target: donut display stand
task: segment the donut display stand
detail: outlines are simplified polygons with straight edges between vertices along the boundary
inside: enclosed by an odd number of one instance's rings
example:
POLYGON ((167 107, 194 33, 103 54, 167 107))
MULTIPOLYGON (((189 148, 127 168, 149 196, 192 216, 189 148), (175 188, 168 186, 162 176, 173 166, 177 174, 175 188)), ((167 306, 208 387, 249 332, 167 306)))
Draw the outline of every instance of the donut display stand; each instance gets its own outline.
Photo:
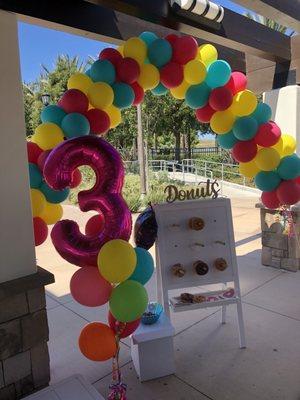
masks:
POLYGON ((170 307, 176 312, 182 312, 209 307, 222 306, 222 313, 221 322, 226 323, 226 306, 230 304, 236 304, 238 321, 240 344, 241 349, 246 347, 244 325, 239 282, 230 200, 225 198, 204 200, 185 201, 168 204, 160 204, 153 206, 158 227, 158 234, 156 244, 157 285, 158 301, 163 304, 166 315, 170 318, 170 307), (220 290, 201 292, 200 286, 220 284, 220 290), (182 294, 173 298, 168 291, 173 289, 182 289, 182 294), (195 293, 194 289, 199 286, 199 293, 195 293), (191 221, 198 222, 192 225, 191 221))

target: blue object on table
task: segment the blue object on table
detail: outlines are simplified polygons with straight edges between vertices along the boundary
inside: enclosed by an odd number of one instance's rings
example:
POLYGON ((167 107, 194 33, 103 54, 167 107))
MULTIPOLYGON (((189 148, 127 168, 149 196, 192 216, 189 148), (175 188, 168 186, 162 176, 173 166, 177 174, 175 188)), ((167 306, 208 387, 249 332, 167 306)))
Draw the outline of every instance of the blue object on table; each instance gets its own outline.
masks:
POLYGON ((148 305, 146 310, 142 316, 141 321, 142 319, 142 323, 146 325, 150 325, 156 323, 160 317, 162 313, 163 309, 162 305, 158 303, 152 302, 151 301, 148 305))

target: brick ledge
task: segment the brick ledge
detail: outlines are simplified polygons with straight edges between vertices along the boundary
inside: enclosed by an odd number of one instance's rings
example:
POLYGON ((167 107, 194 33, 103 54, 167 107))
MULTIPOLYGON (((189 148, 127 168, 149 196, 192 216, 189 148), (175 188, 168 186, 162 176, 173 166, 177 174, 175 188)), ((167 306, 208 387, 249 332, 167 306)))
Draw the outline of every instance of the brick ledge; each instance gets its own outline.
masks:
POLYGON ((50 272, 38 266, 37 268, 37 272, 26 276, 5 282, 0 283, 0 301, 8 297, 34 289, 41 287, 43 287, 47 285, 55 282, 54 275, 50 272))

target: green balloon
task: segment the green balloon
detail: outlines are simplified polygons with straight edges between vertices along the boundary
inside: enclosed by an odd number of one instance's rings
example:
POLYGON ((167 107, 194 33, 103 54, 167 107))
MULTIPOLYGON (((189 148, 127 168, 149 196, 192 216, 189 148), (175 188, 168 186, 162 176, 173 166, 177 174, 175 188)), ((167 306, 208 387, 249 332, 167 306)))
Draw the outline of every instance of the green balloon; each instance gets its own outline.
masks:
POLYGON ((118 285, 112 292, 109 302, 111 314, 119 321, 122 322, 131 322, 141 317, 147 307, 148 301, 148 295, 146 290, 138 281, 127 280, 118 285))

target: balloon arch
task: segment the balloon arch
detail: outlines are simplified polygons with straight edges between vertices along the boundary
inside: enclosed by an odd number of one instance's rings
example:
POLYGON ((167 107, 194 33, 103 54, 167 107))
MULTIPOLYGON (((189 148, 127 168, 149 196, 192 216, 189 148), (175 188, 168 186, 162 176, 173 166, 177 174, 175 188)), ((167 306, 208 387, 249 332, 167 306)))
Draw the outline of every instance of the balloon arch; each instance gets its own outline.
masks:
POLYGON ((254 178, 256 186, 262 191, 262 201, 266 207, 273 208, 292 205, 300 200, 300 160, 294 152, 296 145, 294 138, 282 133, 277 124, 271 120, 271 108, 266 104, 258 101, 256 95, 247 88, 247 78, 242 72, 232 72, 229 63, 219 59, 216 48, 210 44, 198 45, 194 37, 171 34, 162 39, 150 32, 144 32, 140 36, 128 39, 122 47, 104 49, 88 71, 84 73, 75 73, 68 79, 68 89, 62 96, 57 105, 50 105, 44 108, 41 114, 41 122, 28 145, 30 179, 34 229, 36 246, 44 242, 48 234, 47 225, 55 224, 51 233, 52 242, 59 254, 69 262, 82 267, 74 275, 71 281, 71 291, 76 300, 85 305, 95 306, 110 302, 109 326, 99 323, 89 324, 82 332, 80 338, 80 348, 85 355, 94 360, 103 360, 112 357, 117 351, 116 332, 118 337, 129 334, 135 329, 147 303, 147 294, 143 286, 152 274, 153 264, 148 251, 138 248, 133 249, 128 242, 131 231, 131 214, 122 196, 124 171, 121 159, 116 149, 100 137, 122 122, 121 110, 141 103, 147 90, 159 96, 169 93, 176 99, 184 99, 186 104, 194 110, 198 121, 210 124, 211 130, 217 134, 218 143, 222 148, 231 150, 232 157, 239 163, 240 172, 246 177, 254 178), (89 165, 96 173, 96 184, 92 189, 80 192, 78 196, 79 207, 83 211, 95 210, 100 213, 87 222, 85 236, 74 221, 62 220, 62 208, 60 203, 68 197, 70 189, 80 185, 81 175, 78 166, 89 165))

